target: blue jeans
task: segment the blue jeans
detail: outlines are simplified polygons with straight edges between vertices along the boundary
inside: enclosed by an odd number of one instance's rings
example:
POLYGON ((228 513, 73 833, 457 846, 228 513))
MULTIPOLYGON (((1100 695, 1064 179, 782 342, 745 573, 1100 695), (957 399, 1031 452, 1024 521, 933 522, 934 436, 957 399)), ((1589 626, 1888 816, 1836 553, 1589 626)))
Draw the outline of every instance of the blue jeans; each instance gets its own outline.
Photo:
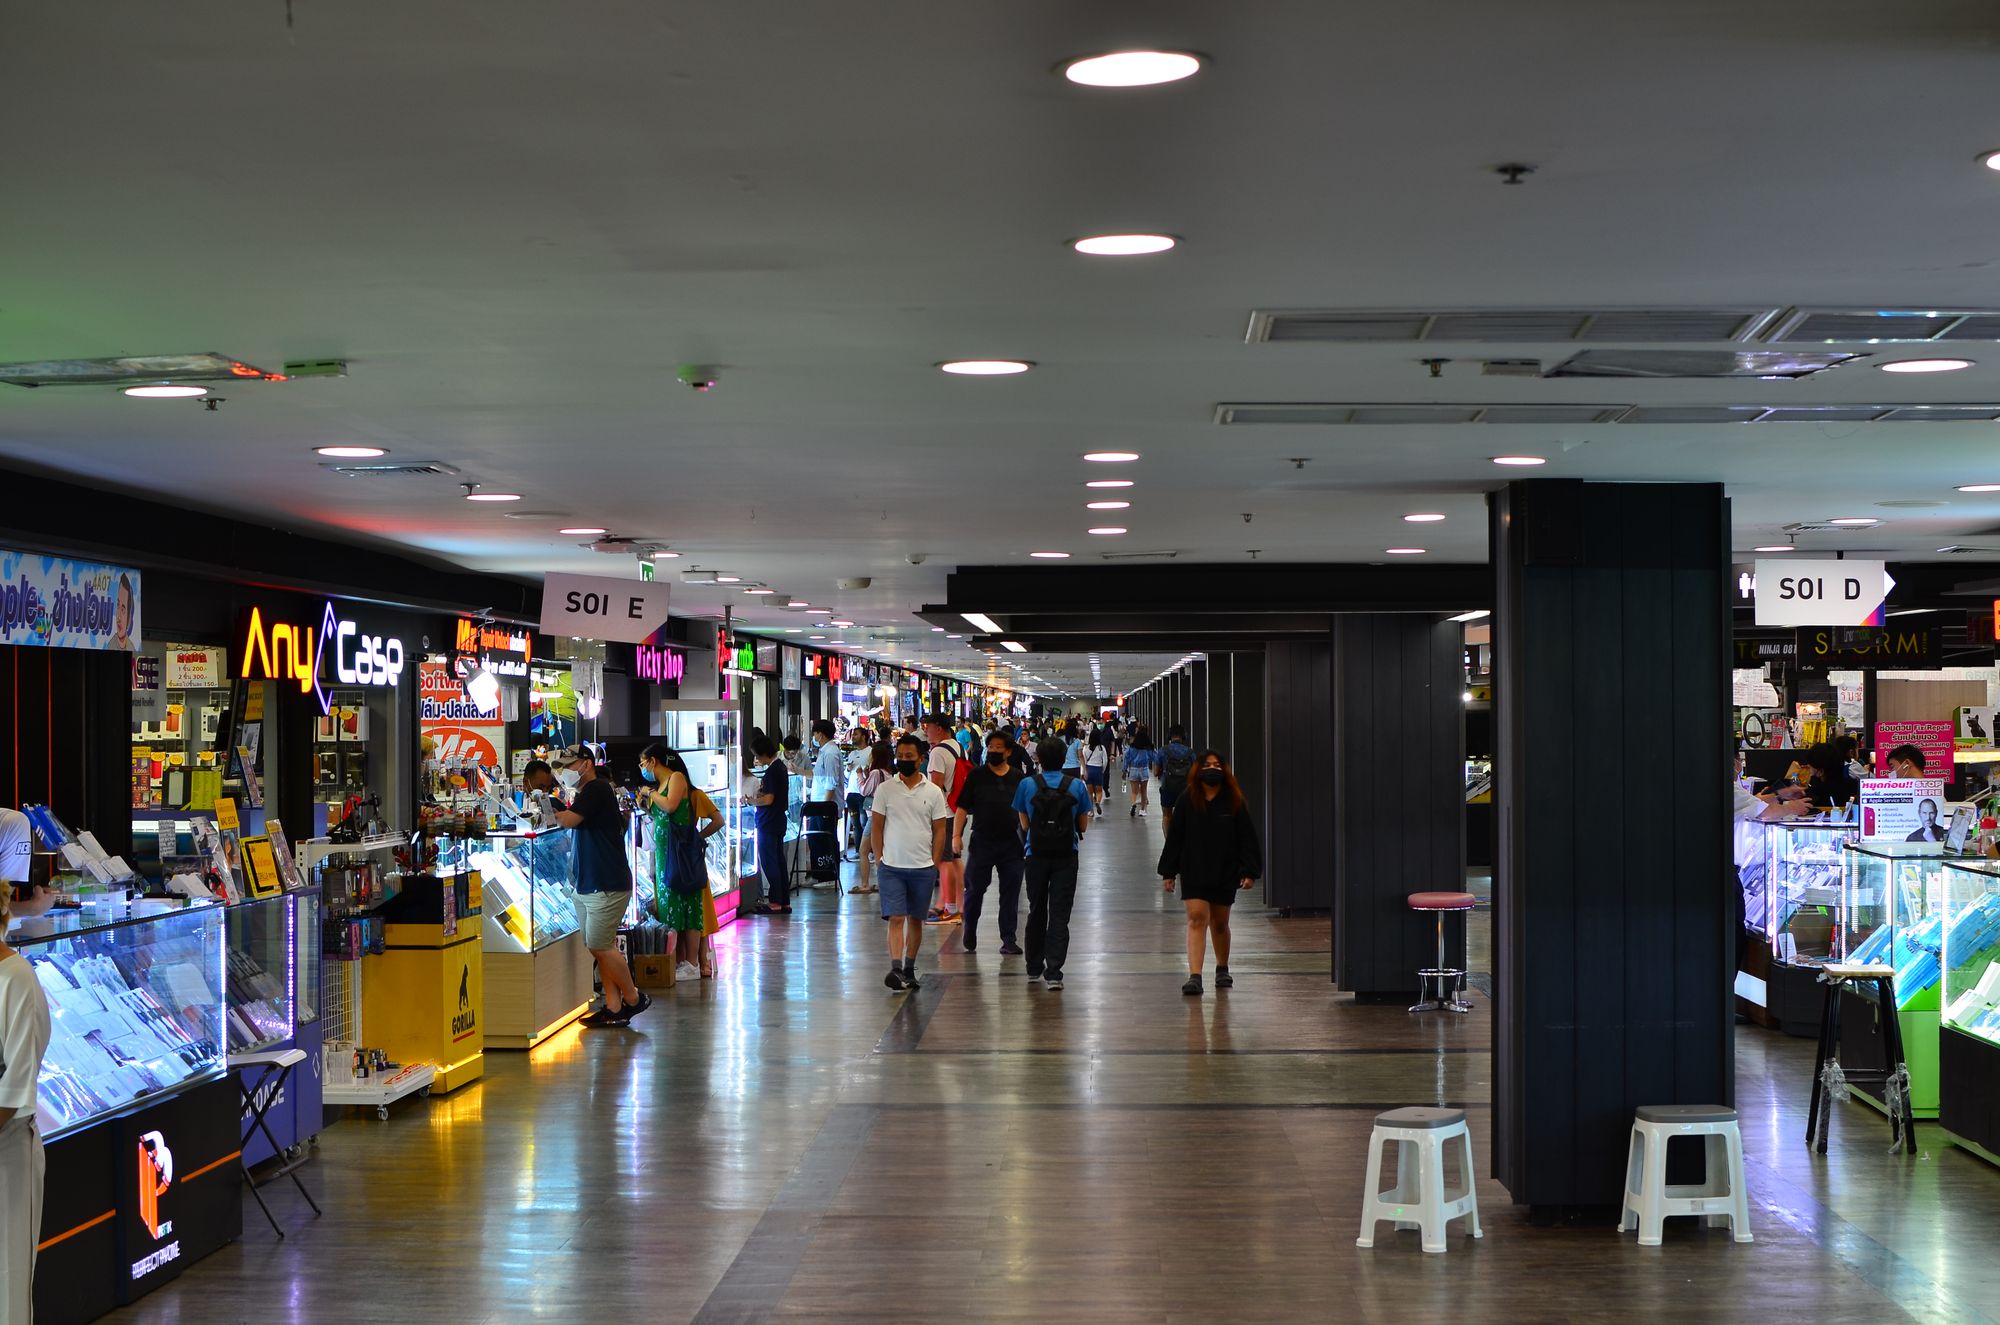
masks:
POLYGON ((782 820, 769 827, 759 825, 757 832, 759 862, 764 885, 766 902, 775 908, 789 905, 789 873, 785 845, 785 827, 782 820))

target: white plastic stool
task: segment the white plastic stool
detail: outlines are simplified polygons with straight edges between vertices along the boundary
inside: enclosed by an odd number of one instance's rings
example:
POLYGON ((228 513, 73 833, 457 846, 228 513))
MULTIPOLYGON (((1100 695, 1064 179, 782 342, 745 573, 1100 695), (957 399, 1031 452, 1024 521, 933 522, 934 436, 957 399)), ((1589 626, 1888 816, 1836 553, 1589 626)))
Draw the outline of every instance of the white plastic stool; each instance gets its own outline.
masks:
POLYGON ((1668 1105, 1638 1107, 1628 1154, 1628 1177, 1619 1230, 1639 1229, 1638 1245, 1661 1246, 1663 1219, 1676 1216, 1706 1216, 1710 1227, 1730 1226, 1736 1243, 1753 1242, 1749 1221, 1742 1143, 1736 1110, 1720 1106, 1668 1105), (1665 1179, 1669 1138, 1702 1136, 1705 1150, 1705 1182, 1691 1186, 1668 1186, 1665 1179))
POLYGON ((1370 1139, 1359 1248, 1373 1248, 1375 1224, 1384 1220, 1392 1221, 1396 1230, 1420 1229, 1424 1252, 1444 1253, 1447 1223, 1462 1216, 1469 1219, 1472 1238, 1484 1237, 1479 1223, 1473 1160, 1465 1112, 1455 1109, 1406 1107, 1378 1114, 1370 1139), (1466 1190, 1448 1200, 1444 1193, 1444 1161, 1446 1145, 1455 1138, 1460 1146, 1461 1177, 1466 1190), (1380 1191, 1384 1144, 1396 1144, 1396 1186, 1388 1192, 1380 1191))

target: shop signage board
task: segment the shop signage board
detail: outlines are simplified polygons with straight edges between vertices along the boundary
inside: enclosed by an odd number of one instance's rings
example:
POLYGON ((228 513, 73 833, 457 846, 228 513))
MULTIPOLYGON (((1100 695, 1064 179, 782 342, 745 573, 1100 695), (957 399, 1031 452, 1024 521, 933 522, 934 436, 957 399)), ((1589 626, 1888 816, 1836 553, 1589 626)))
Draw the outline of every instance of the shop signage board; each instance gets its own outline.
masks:
POLYGON ((1911 842, 1940 841, 1948 820, 1945 814, 1944 777, 1920 779, 1866 778, 1860 782, 1861 834, 1864 840, 1884 842, 1911 842), (1929 833, 1934 826, 1936 837, 1929 833))
POLYGON ((354 621, 339 615, 332 600, 326 601, 318 628, 281 620, 274 614, 267 620, 260 607, 251 607, 241 633, 239 677, 296 683, 301 693, 315 695, 323 716, 332 710, 327 684, 346 687, 397 688, 405 670, 405 646, 399 637, 364 633, 354 621))
POLYGON ((138 570, 0 549, 0 645, 134 651, 141 638, 142 577, 138 570))
POLYGON ((1882 624, 1886 596, 1895 583, 1882 560, 1761 559, 1755 563, 1755 619, 1758 626, 1861 626, 1882 624))
POLYGON ((544 580, 540 627, 547 634, 636 644, 645 642, 667 623, 671 585, 662 581, 645 582, 610 577, 547 573, 544 580))
POLYGON ((1782 638, 1736 638, 1733 642, 1736 668, 1749 668, 1772 662, 1786 663, 1794 661, 1797 655, 1797 641, 1795 635, 1782 638))
POLYGON ((670 646, 641 645, 635 648, 635 675, 656 685, 679 685, 686 677, 686 657, 684 651, 670 646))
POLYGON ((529 636, 516 628, 460 617, 456 623, 454 652, 464 656, 477 657, 481 666, 498 676, 525 677, 528 672, 531 646, 529 636))
POLYGON ((164 686, 168 689, 218 689, 227 685, 226 651, 219 648, 201 648, 185 646, 168 646, 164 656, 164 686))
POLYGON ((1941 628, 1931 625, 1865 627, 1831 627, 1798 631, 1797 660, 1801 668, 1814 670, 1825 669, 1869 670, 1937 667, 1943 655, 1941 628))
POLYGON ((1886 721, 1876 723, 1874 742, 1878 771, 1886 772, 1888 768, 1888 751, 1905 744, 1913 745, 1923 751, 1925 758, 1924 770, 1927 775, 1950 780, 1953 775, 1956 724, 1952 721, 1886 721))

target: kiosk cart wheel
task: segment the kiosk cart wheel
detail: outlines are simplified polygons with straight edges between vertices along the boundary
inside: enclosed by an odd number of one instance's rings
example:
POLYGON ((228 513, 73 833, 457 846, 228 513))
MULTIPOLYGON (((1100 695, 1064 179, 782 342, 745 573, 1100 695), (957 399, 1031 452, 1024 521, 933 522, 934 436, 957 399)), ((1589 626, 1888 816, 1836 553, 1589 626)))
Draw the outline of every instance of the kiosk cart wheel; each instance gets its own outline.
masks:
POLYGON ((427 1099, 430 1097, 432 1088, 429 1084, 418 1088, 417 1095, 421 1098, 427 1099))
POLYGON ((387 1121, 390 1115, 387 1104, 381 1104, 376 1107, 376 1113, 378 1120, 387 1121))

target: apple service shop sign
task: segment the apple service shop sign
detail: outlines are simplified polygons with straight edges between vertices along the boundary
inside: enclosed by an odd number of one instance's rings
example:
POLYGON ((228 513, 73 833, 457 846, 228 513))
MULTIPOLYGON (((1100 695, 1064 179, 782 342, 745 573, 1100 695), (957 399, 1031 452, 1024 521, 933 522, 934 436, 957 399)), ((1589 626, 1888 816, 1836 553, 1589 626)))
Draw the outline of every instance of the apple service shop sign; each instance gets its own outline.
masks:
POLYGON ((660 581, 649 582, 608 577, 547 573, 544 582, 540 628, 546 634, 638 644, 646 643, 667 621, 671 585, 660 581))

